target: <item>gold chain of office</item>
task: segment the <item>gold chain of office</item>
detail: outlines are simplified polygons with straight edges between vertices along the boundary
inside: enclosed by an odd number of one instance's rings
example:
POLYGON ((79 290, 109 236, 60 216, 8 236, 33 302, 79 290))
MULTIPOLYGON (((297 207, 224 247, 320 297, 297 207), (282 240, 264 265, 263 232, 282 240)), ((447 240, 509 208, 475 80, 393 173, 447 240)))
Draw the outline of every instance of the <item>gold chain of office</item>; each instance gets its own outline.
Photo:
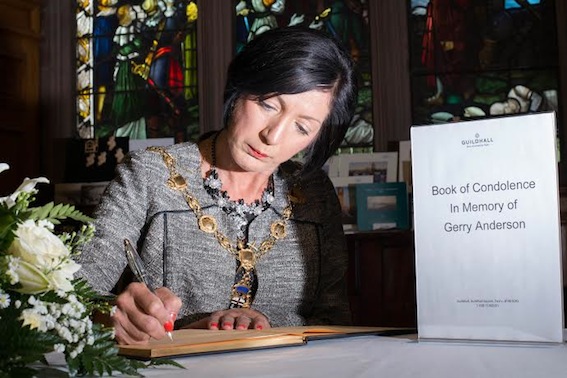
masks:
POLYGON ((252 244, 246 243, 242 240, 238 240, 235 247, 230 241, 227 236, 218 230, 217 220, 211 215, 204 214, 196 197, 187 191, 187 182, 182 175, 178 173, 176 169, 175 158, 162 147, 149 147, 148 150, 159 153, 162 157, 170 175, 167 182, 169 187, 182 193, 185 200, 194 213, 197 219, 199 228, 202 232, 213 234, 216 238, 221 246, 231 253, 240 263, 241 266, 248 272, 255 268, 256 261, 272 249, 277 240, 284 238, 286 235, 286 225, 292 214, 292 204, 296 198, 292 195, 288 195, 289 204, 283 211, 280 219, 273 222, 270 226, 270 234, 266 239, 262 241, 258 247, 252 244))

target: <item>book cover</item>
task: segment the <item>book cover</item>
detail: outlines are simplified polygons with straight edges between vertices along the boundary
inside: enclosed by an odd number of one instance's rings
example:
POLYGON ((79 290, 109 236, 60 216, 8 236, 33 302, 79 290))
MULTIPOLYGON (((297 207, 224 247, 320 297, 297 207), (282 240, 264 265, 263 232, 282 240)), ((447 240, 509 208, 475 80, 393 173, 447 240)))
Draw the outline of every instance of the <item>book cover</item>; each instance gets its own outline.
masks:
POLYGON ((356 192, 357 220, 358 230, 363 231, 386 229, 409 229, 408 196, 405 182, 391 182, 385 183, 357 184, 356 192))
POLYGON ((356 193, 357 184, 364 183, 373 183, 373 176, 351 176, 349 177, 331 177, 331 180, 335 188, 341 207, 341 214, 344 231, 353 231, 357 230, 357 216, 356 193))

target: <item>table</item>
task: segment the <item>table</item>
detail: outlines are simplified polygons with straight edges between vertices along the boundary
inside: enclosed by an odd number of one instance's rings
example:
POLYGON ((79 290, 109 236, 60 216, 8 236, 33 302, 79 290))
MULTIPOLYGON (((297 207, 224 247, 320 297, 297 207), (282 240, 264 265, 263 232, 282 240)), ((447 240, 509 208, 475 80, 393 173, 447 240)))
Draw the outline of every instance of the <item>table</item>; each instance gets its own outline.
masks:
POLYGON ((171 367, 160 367, 143 370, 142 374, 147 377, 268 377, 285 378, 292 377, 399 378, 413 377, 426 378, 441 378, 445 377, 472 378, 510 377, 519 378, 567 378, 567 344, 539 344, 471 343, 419 341, 409 339, 377 336, 358 336, 345 338, 311 341, 306 345, 300 346, 185 357, 175 359, 188 370, 171 367))

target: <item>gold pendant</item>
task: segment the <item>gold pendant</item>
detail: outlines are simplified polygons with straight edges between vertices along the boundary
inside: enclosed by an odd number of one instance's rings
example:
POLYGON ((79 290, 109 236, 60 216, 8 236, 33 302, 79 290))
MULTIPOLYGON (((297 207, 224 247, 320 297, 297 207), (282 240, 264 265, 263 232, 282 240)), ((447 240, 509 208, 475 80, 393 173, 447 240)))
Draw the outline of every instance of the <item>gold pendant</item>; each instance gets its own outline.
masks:
POLYGON ((282 221, 275 221, 270 227, 270 232, 272 236, 276 239, 280 239, 285 237, 286 235, 286 227, 284 222, 282 221))
POLYGON ((176 175, 172 175, 168 180, 168 186, 169 186, 173 189, 181 191, 186 189, 187 185, 185 180, 181 175, 177 174, 176 175))
POLYGON ((250 248, 246 248, 242 249, 238 249, 238 258, 240 262, 240 265, 247 271, 248 271, 252 270, 255 266, 256 261, 254 253, 252 249, 250 248))
POLYGON ((201 215, 198 220, 199 229, 207 233, 213 233, 217 231, 217 223, 215 218, 211 216, 207 215, 201 215))

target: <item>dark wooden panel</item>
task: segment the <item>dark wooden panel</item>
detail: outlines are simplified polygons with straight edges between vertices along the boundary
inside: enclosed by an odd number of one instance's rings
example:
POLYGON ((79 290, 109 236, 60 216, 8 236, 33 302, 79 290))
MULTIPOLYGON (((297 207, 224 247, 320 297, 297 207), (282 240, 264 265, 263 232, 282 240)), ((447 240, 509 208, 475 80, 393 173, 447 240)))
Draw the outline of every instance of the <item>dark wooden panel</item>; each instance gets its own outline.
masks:
POLYGON ((20 1, 0 0, 0 45, 3 49, 0 53, 0 162, 7 162, 11 168, 8 172, 4 172, 0 178, 0 195, 12 193, 25 177, 35 177, 39 175, 40 169, 40 138, 41 132, 38 121, 39 95, 39 10, 38 1, 20 1))
POLYGON ((347 241, 349 249, 349 294, 354 325, 377 326, 393 326, 416 327, 415 261, 413 235, 412 231, 377 231, 351 234, 347 235, 347 241))

